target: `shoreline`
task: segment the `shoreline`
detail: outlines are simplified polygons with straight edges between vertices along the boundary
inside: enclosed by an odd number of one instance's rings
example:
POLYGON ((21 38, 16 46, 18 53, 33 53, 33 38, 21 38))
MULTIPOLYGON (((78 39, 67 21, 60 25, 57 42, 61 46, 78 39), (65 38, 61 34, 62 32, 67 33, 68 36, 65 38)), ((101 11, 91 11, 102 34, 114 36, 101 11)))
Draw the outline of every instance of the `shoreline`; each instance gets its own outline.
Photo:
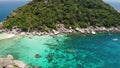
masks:
POLYGON ((60 27, 58 30, 54 30, 53 28, 53 30, 48 32, 44 31, 44 32, 35 31, 31 32, 27 32, 21 31, 21 29, 16 28, 18 27, 11 29, 13 30, 5 29, 0 29, 0 33, 5 33, 9 35, 10 35, 9 38, 12 37, 16 36, 17 35, 31 35, 36 36, 34 35, 39 36, 49 35, 52 36, 60 34, 69 34, 67 33, 73 34, 71 33, 75 34, 74 33, 89 34, 93 34, 94 35, 98 33, 107 32, 120 32, 120 27, 113 27, 109 28, 101 27, 95 27, 95 28, 91 26, 90 27, 84 28, 77 28, 73 29, 70 27, 69 29, 63 28, 61 29, 60 27))
POLYGON ((1 33, 0 36, 0 40, 2 40, 12 38, 16 36, 17 35, 13 34, 1 33))
MULTIPOLYGON (((17 26, 15 26, 11 29, 13 30, 7 29, 0 29, 0 33, 5 33, 9 35, 8 38, 9 38, 13 37, 17 35, 20 35, 25 36, 23 35, 27 36, 29 35, 38 36, 42 36, 47 35, 52 36, 60 34, 70 34, 68 33, 73 34, 79 33, 84 34, 91 34, 95 35, 96 33, 111 32, 120 32, 120 26, 116 27, 112 27, 108 28, 104 27, 99 27, 95 26, 97 27, 90 26, 86 28, 77 28, 73 29, 72 27, 66 28, 65 28, 64 24, 58 24, 56 25, 57 29, 57 30, 52 29, 51 31, 45 32, 47 31, 41 32, 37 30, 38 31, 29 32, 29 29, 27 32, 20 30, 22 29, 17 28, 17 26)), ((2 26, 2 23, 1 24, 2 26)))
POLYGON ((11 55, 7 55, 7 57, 3 58, 4 57, 1 58, 0 56, 0 68, 29 68, 31 67, 22 61, 14 59, 15 58, 11 55))

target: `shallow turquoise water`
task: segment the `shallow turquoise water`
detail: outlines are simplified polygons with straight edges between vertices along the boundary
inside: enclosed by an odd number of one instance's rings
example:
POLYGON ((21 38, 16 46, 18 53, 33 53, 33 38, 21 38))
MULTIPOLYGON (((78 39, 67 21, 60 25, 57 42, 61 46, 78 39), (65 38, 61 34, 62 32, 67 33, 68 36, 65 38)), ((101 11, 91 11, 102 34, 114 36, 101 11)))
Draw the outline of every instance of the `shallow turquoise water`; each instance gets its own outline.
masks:
POLYGON ((65 35, 67 34, 52 36, 35 36, 25 37, 18 36, 13 38, 2 40, 0 40, 0 55, 1 57, 5 57, 6 55, 11 54, 17 59, 21 60, 31 65, 32 66, 40 66, 44 68, 120 68, 120 33, 113 33, 111 34, 105 33, 101 34, 93 35, 85 35, 77 34, 65 35), (38 54, 42 57, 36 59, 35 55, 38 54))

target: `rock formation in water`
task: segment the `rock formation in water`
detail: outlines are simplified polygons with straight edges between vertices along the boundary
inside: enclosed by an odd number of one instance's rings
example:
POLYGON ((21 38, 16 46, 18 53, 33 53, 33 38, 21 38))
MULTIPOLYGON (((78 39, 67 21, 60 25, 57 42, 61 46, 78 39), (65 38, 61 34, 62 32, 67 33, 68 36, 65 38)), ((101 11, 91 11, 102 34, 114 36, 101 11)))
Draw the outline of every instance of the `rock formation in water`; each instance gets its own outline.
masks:
POLYGON ((23 61, 15 60, 12 55, 9 55, 5 58, 0 58, 0 68, 29 68, 29 65, 25 64, 23 61))

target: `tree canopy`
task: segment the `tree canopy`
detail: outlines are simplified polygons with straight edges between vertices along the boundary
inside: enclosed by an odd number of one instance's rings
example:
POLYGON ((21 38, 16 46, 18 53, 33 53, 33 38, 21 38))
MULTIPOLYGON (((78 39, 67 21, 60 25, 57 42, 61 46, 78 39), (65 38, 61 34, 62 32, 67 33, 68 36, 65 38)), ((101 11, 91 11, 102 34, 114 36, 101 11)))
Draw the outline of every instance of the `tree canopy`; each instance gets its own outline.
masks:
POLYGON ((116 26, 120 25, 120 13, 119 13, 112 7, 108 4, 104 3, 103 0, 34 0, 32 1, 26 5, 23 6, 13 11, 17 13, 17 14, 13 16, 8 16, 6 20, 3 23, 3 28, 7 28, 10 29, 14 26, 18 26, 16 27, 20 28, 24 30, 27 30, 29 27, 31 31, 32 31, 37 29, 41 31, 48 30, 46 31, 53 29, 57 29, 56 26, 57 23, 61 23, 65 25, 66 28, 70 27, 74 28, 79 27, 84 28, 90 26, 103 26, 107 27, 116 26))

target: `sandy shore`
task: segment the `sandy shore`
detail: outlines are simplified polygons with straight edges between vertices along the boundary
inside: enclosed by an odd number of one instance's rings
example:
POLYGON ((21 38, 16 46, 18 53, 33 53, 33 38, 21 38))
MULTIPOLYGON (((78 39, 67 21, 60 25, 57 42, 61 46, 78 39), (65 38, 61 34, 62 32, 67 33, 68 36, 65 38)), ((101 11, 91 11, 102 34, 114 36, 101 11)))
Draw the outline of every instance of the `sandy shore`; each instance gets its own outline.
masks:
POLYGON ((0 40, 6 39, 10 38, 15 37, 15 34, 11 34, 5 33, 1 33, 0 36, 0 40))

